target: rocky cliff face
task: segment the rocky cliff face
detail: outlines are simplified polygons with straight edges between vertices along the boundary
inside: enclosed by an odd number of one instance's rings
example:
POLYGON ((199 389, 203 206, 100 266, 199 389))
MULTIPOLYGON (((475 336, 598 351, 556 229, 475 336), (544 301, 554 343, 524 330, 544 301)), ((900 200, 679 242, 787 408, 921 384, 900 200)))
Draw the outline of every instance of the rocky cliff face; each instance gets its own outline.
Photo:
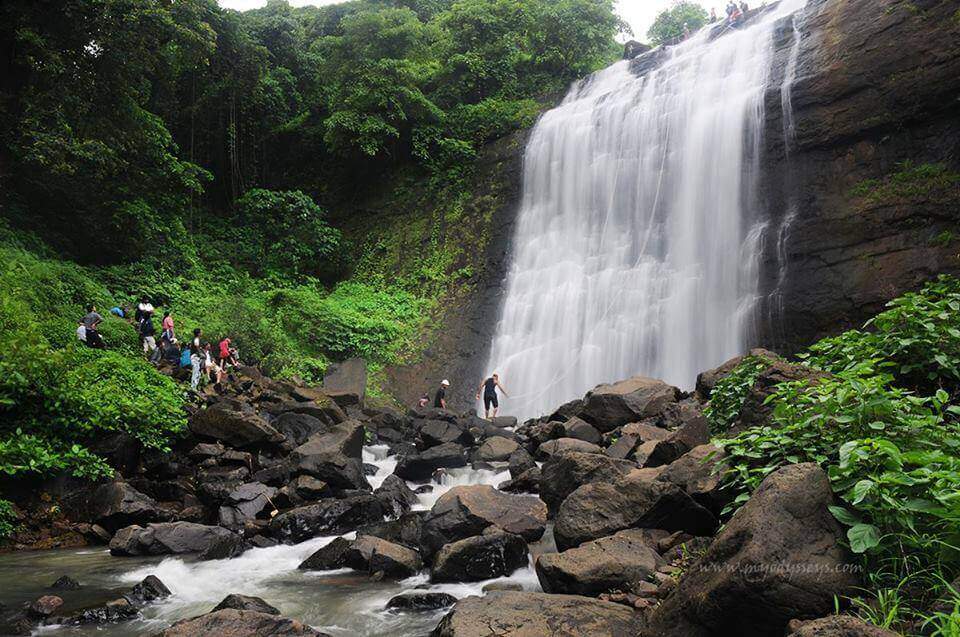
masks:
MULTIPOLYGON (((936 0, 813 0, 798 23, 800 40, 792 98, 795 132, 792 140, 786 130, 779 89, 769 91, 767 102, 766 156, 763 160, 767 178, 766 203, 772 221, 764 265, 764 286, 768 294, 760 342, 790 351, 825 335, 859 325, 891 298, 916 287, 939 272, 960 272, 960 16, 956 2, 936 0)), ((778 73, 785 74, 794 40, 793 24, 783 24, 778 43, 778 73)))

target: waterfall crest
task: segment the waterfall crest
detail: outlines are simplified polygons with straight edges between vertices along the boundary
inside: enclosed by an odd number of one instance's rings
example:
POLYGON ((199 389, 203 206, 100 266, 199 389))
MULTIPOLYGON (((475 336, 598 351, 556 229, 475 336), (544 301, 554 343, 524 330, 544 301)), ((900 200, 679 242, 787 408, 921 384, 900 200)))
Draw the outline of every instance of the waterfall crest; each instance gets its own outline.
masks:
POLYGON ((740 353, 751 339, 756 305, 760 247, 765 227, 754 200, 764 119, 764 93, 770 81, 776 21, 805 6, 807 0, 786 0, 751 25, 711 40, 708 28, 668 51, 665 62, 640 78, 630 71, 630 63, 624 60, 574 85, 560 106, 544 114, 532 133, 524 157, 523 193, 500 317, 487 364, 488 372, 497 371, 513 396, 506 409, 522 418, 538 416, 600 384, 643 373, 689 389, 697 373, 740 353))

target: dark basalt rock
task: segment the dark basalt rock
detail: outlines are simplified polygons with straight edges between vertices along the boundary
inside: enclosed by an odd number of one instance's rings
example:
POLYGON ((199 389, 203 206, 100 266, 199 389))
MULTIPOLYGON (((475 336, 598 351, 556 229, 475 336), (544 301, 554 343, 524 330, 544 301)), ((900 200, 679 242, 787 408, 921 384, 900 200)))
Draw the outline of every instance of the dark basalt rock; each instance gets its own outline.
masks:
POLYGON ((637 466, 633 462, 612 458, 602 454, 571 451, 549 457, 542 467, 539 489, 540 497, 547 504, 549 511, 556 513, 564 499, 582 485, 594 482, 611 482, 626 475, 637 466))
POLYGON ((329 535, 351 531, 361 525, 383 520, 383 509, 379 500, 372 495, 358 495, 342 499, 324 499, 315 504, 302 507, 280 514, 271 521, 269 527, 269 535, 286 542, 298 543, 320 535, 329 535))
POLYGON ((220 539, 233 537, 234 533, 225 528, 187 522, 152 523, 146 527, 130 526, 118 531, 110 542, 110 554, 122 556, 179 554, 203 551, 220 539))
POLYGON ((143 580, 134 586, 131 591, 126 597, 132 604, 140 604, 168 597, 173 593, 166 587, 160 579, 153 575, 149 575, 143 580))
POLYGON ((422 567, 422 562, 419 554, 410 548, 372 536, 359 535, 343 553, 343 564, 350 568, 371 573, 382 573, 387 577, 402 579, 415 575, 422 567))
POLYGON ((491 486, 459 486, 450 490, 438 499, 425 520, 424 529, 424 542, 432 550, 438 550, 445 544, 480 534, 490 526, 495 526, 507 532, 519 535, 527 541, 535 541, 541 538, 545 529, 547 513, 546 506, 539 498, 501 493, 491 486))
POLYGON ((447 593, 429 592, 413 592, 402 594, 394 597, 389 600, 386 605, 386 609, 404 612, 414 612, 431 611, 449 607, 453 605, 457 602, 457 598, 447 593))
POLYGON ((202 636, 235 637, 259 637, 267 635, 274 637, 330 637, 298 621, 270 614, 246 610, 222 609, 199 617, 182 621, 159 633, 154 637, 197 637, 202 636))
POLYGON ((76 590, 81 588, 81 585, 75 580, 67 575, 63 575, 54 582, 50 587, 51 589, 58 590, 76 590))
POLYGON ((406 482, 395 475, 389 475, 384 480, 381 486, 374 491, 374 495, 380 500, 387 515, 391 517, 398 517, 410 511, 411 507, 419 501, 416 494, 407 486, 406 482))
POLYGON ((125 482, 110 482, 94 488, 87 501, 86 514, 90 520, 111 532, 128 525, 155 522, 169 519, 169 513, 161 508, 155 500, 141 493, 125 482))
POLYGON ((669 405, 679 400, 680 390, 659 380, 639 376, 608 385, 600 385, 587 394, 582 408, 577 415, 604 433, 611 431, 620 426, 659 414, 669 405))
POLYGON ((199 437, 221 441, 231 446, 240 448, 247 447, 276 445, 284 441, 284 437, 265 420, 242 403, 231 401, 216 404, 196 413, 190 418, 189 425, 190 431, 199 437))
POLYGON ((272 615, 280 615, 280 611, 261 598, 236 594, 230 594, 221 601, 211 612, 216 612, 221 610, 230 609, 245 611, 252 611, 272 615))
POLYGON ((332 570, 343 568, 345 564, 345 555, 347 551, 351 546, 351 541, 339 537, 322 547, 312 554, 297 567, 301 570, 332 570))
POLYGON ((481 581, 509 575, 514 571, 527 565, 527 544, 520 536, 495 530, 481 535, 468 538, 444 545, 435 556, 431 577, 432 581, 441 582, 481 581))
POLYGON ((401 456, 394 473, 405 480, 418 481, 428 480, 440 468, 459 468, 467 465, 466 451, 461 445, 454 443, 446 443, 426 450, 421 453, 406 454, 401 456))
POLYGON ((250 549, 253 545, 238 534, 231 534, 231 535, 218 538, 214 541, 198 555, 198 560, 203 561, 213 560, 230 559, 237 557, 250 549))

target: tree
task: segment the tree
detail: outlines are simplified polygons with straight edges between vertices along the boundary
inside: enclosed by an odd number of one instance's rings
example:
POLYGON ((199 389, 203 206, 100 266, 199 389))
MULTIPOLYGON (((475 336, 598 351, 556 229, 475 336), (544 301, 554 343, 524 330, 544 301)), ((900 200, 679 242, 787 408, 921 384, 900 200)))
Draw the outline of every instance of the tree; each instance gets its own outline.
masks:
POLYGON ((647 33, 653 44, 660 45, 683 38, 684 33, 685 24, 691 33, 697 30, 707 23, 709 18, 708 13, 702 6, 697 3, 685 0, 677 2, 669 9, 663 11, 659 14, 647 33))

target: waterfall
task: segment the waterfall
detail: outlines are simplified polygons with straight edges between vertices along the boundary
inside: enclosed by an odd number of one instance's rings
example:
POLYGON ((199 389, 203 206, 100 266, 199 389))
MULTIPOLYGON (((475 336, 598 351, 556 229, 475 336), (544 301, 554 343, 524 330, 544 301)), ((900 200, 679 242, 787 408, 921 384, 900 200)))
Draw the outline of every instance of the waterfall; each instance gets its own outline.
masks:
POLYGON ((765 228, 754 197, 764 122, 764 94, 770 81, 775 23, 805 5, 806 0, 785 0, 749 25, 716 37, 708 27, 668 51, 659 67, 638 78, 624 60, 574 85, 560 106, 544 114, 532 133, 524 156, 523 192, 501 312, 486 369, 498 373, 513 397, 504 407, 521 418, 538 416, 599 384, 639 374, 657 377, 689 389, 697 373, 742 352, 750 341, 758 295, 759 252, 765 228))

